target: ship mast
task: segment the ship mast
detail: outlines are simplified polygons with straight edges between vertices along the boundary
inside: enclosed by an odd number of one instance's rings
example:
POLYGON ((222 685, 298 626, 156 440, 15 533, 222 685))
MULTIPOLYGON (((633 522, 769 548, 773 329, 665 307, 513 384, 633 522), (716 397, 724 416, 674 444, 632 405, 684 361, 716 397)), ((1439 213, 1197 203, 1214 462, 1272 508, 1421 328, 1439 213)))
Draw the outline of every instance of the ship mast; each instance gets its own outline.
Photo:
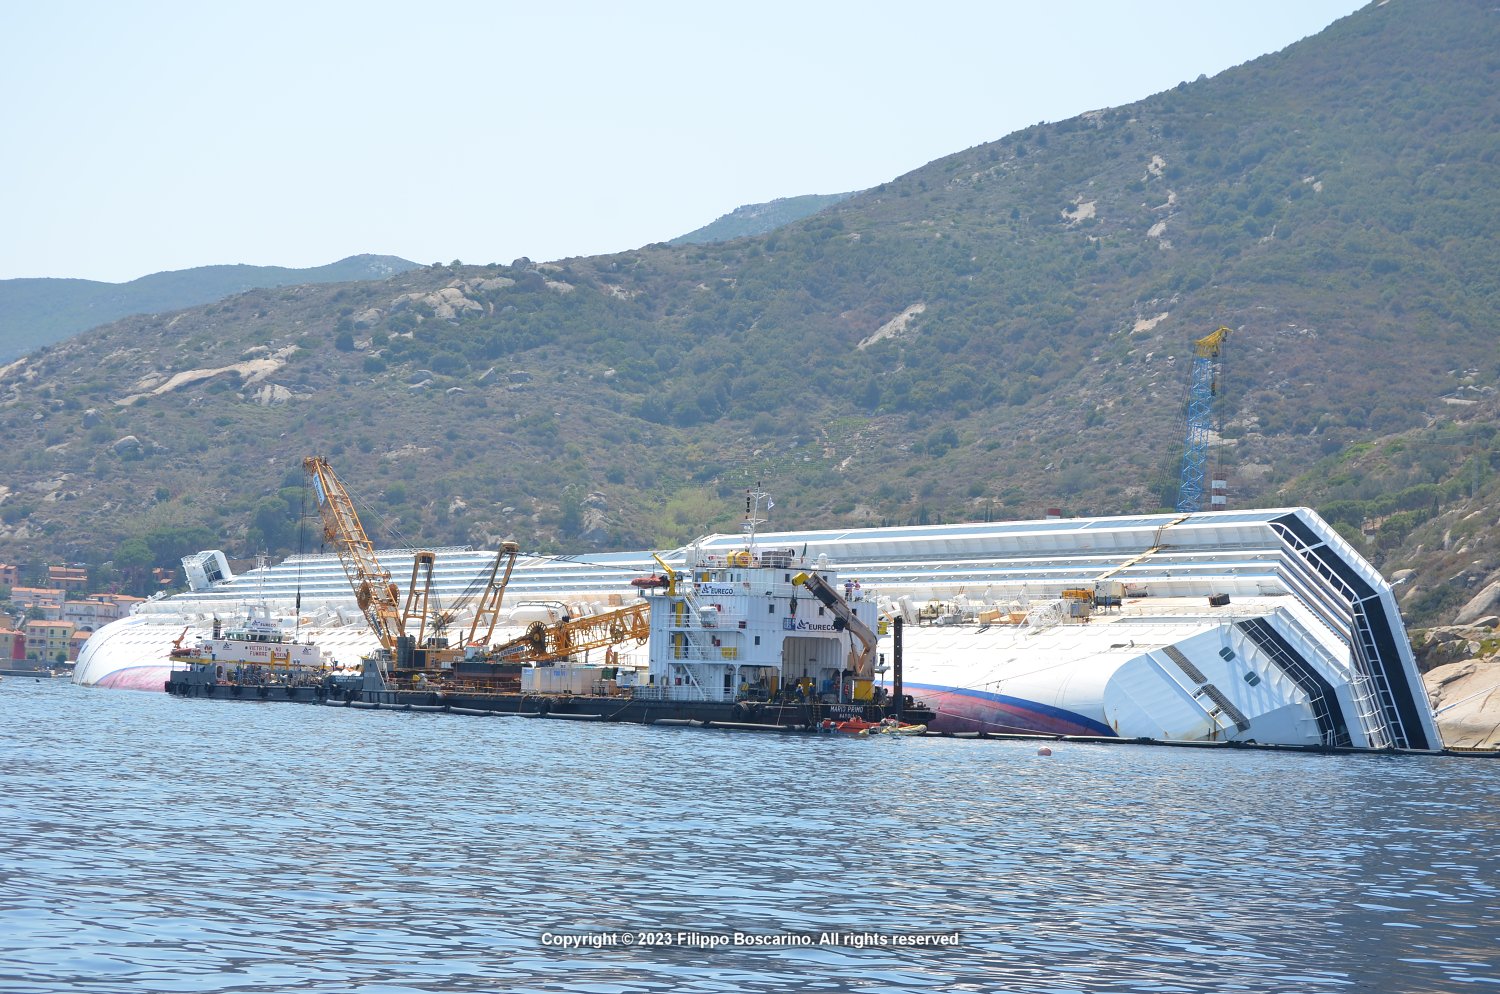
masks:
POLYGON ((767 522, 767 518, 762 516, 762 505, 764 505, 764 513, 768 513, 774 506, 774 502, 768 493, 761 489, 758 482, 754 489, 746 488, 746 502, 745 517, 741 525, 742 532, 746 537, 746 549, 753 554, 756 547, 756 534, 758 526, 767 522))

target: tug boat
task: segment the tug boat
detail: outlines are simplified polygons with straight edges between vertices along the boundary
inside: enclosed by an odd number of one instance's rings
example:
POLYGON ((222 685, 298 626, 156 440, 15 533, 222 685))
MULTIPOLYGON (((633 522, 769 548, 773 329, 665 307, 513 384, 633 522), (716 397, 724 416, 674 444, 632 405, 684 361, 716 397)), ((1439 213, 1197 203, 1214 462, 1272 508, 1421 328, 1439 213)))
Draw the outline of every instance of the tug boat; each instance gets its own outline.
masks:
POLYGON ((224 687, 231 696, 238 696, 242 687, 264 688, 272 686, 295 687, 320 685, 331 673, 329 662, 316 644, 297 640, 273 621, 264 609, 251 608, 244 621, 224 629, 216 618, 210 637, 197 639, 191 646, 183 644, 189 629, 184 628, 169 653, 171 668, 165 685, 168 693, 213 695, 215 688, 224 687))

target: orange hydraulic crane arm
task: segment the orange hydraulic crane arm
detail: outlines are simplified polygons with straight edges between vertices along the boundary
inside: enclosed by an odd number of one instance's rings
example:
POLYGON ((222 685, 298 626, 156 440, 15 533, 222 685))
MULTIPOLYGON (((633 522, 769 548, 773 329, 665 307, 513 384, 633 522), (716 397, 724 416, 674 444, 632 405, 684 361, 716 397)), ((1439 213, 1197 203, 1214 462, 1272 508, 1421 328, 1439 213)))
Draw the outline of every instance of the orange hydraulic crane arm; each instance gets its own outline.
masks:
POLYGON ((488 576, 485 587, 475 608, 473 620, 465 644, 471 646, 488 644, 494 633, 504 592, 516 564, 519 547, 515 542, 505 541, 501 545, 488 576), (477 637, 482 625, 484 633, 482 637, 477 637))
POLYGON ((793 576, 792 583, 806 588, 820 602, 833 611, 836 621, 836 627, 846 627, 862 644, 862 652, 853 661, 853 668, 858 678, 869 679, 873 676, 878 636, 869 626, 862 621, 844 598, 820 574, 803 572, 793 576))
POLYGON ((333 545, 343 566, 360 608, 371 628, 385 648, 392 649, 403 629, 397 591, 388 571, 381 566, 375 556, 373 547, 362 526, 349 494, 323 457, 312 456, 304 459, 304 469, 313 480, 325 543, 333 545))
POLYGON ((649 603, 643 601, 631 606, 607 613, 546 625, 539 622, 533 623, 524 635, 496 647, 496 654, 512 662, 535 662, 562 659, 573 653, 614 645, 629 640, 643 642, 649 637, 649 603))

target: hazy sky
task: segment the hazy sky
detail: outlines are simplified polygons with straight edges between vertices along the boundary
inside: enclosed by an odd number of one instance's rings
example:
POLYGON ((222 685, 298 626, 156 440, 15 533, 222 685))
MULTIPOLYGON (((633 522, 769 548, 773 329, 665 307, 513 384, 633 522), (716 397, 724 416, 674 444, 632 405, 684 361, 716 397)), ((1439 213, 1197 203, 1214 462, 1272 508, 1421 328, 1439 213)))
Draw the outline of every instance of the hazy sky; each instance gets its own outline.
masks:
POLYGON ((443 2, 35 2, 0 0, 0 224, 0 278, 62 275, 120 282, 157 271, 224 262, 311 267, 363 252, 399 255, 419 262, 539 260, 623 250, 685 233, 744 203, 871 187, 931 160, 1035 123, 1134 100, 1286 46, 1358 8, 1357 0, 952 2, 558 3, 443 2))

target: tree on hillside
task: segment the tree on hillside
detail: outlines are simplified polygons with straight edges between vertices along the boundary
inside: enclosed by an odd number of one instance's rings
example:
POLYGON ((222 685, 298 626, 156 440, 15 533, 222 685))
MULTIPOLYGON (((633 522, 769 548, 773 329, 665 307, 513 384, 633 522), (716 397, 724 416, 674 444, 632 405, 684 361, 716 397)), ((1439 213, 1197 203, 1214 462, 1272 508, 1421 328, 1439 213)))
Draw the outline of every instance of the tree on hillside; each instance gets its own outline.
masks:
POLYGON ((143 538, 135 537, 126 540, 116 549, 113 560, 127 591, 138 596, 144 593, 148 583, 153 561, 151 549, 143 538))

